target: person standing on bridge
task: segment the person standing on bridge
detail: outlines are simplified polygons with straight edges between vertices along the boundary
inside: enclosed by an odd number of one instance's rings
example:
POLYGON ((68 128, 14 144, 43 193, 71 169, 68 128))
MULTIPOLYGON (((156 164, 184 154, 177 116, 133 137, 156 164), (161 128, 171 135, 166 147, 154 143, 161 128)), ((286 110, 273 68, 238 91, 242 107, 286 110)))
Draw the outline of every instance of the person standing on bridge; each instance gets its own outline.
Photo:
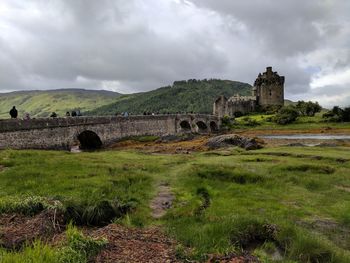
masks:
POLYGON ((10 111, 9 113, 12 119, 13 117, 13 119, 17 118, 18 114, 18 112, 15 106, 13 106, 13 107, 10 111))

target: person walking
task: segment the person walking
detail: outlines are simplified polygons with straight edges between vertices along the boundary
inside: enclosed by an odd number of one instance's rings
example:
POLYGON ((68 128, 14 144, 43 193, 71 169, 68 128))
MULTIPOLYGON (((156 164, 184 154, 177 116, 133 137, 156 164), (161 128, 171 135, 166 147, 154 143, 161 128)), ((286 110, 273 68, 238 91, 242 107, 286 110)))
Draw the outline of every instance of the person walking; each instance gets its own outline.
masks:
POLYGON ((18 114, 18 112, 15 106, 13 106, 13 107, 10 111, 9 113, 12 119, 13 117, 13 119, 17 118, 18 114))

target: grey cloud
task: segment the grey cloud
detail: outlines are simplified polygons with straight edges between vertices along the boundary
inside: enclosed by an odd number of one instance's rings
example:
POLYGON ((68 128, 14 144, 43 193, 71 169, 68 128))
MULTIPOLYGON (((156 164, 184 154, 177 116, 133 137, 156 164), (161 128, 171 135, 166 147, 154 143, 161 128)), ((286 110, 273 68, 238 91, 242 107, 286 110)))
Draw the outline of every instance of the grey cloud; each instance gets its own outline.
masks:
POLYGON ((257 42, 264 45, 265 51, 275 55, 288 56, 292 56, 301 52, 309 51, 317 47, 320 43, 322 38, 317 25, 330 17, 330 1, 308 0, 310 1, 298 0, 287 0, 279 1, 267 0, 263 1, 257 0, 239 1, 223 0, 219 1, 213 0, 193 0, 197 5, 206 7, 236 18, 247 26, 250 32, 254 34, 257 42))
POLYGON ((0 29, 2 33, 0 41, 0 90, 71 88, 86 88, 93 89, 106 88, 127 93, 147 90, 170 84, 175 80, 193 78, 222 78, 243 81, 252 84, 258 73, 264 71, 266 66, 271 66, 281 74, 286 76, 286 95, 295 97, 302 96, 307 93, 320 96, 310 89, 310 81, 314 73, 307 68, 320 68, 321 73, 343 68, 348 65, 350 59, 349 38, 349 16, 345 10, 350 7, 346 0, 333 1, 319 0, 304 1, 300 0, 266 1, 254 0, 235 1, 229 0, 132 0, 128 1, 116 0, 68 0, 34 1, 4 0, 0 10, 0 29))

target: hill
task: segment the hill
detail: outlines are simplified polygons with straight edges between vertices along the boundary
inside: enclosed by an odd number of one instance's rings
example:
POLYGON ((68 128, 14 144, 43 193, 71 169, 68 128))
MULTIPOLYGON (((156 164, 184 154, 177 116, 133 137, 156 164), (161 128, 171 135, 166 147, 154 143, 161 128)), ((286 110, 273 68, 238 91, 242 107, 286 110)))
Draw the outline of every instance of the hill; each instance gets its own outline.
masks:
POLYGON ((66 89, 61 89, 57 90, 37 91, 22 91, 7 93, 0 93, 0 118, 9 118, 8 111, 15 105, 19 112, 19 116, 22 117, 24 112, 28 112, 33 117, 47 117, 54 111, 60 116, 65 115, 65 112, 76 109, 80 109, 82 112, 91 110, 106 104, 112 103, 120 94, 113 92, 101 90, 66 89))
POLYGON ((87 113, 89 115, 109 115, 117 113, 126 112, 134 114, 141 114, 144 112, 155 112, 164 113, 187 112, 212 113, 212 109, 215 98, 221 95, 224 95, 228 97, 238 93, 242 95, 249 95, 252 88, 249 84, 235 81, 211 79, 212 80, 196 80, 192 79, 187 81, 176 81, 173 85, 146 92, 120 96, 111 104, 105 105, 87 113))

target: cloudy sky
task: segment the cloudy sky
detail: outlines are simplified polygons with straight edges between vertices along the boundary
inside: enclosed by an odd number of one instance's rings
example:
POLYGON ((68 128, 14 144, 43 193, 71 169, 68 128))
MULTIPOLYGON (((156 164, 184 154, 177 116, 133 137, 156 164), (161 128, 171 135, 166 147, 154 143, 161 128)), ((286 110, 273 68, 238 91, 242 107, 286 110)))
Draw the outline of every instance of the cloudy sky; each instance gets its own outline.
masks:
POLYGON ((127 93, 150 90, 169 84, 176 80, 195 78, 221 78, 253 83, 258 73, 265 70, 266 66, 271 66, 282 75, 286 76, 286 97, 293 100, 302 99, 318 100, 323 106, 340 105, 345 106, 350 105, 350 0, 176 0, 0 0, 0 92, 19 90, 68 88, 104 89, 127 93))

